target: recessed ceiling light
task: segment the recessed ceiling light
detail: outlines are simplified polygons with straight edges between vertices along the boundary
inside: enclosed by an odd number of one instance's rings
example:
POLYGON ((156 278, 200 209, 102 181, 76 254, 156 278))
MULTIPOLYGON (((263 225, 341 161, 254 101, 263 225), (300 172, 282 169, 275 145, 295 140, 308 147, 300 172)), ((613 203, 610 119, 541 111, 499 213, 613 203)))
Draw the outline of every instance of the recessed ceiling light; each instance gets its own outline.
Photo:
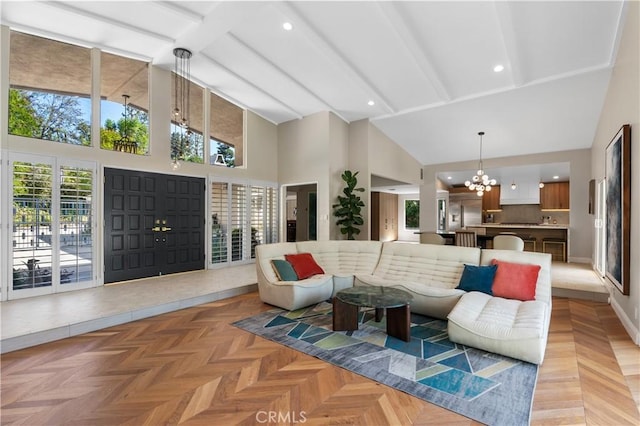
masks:
POLYGON ((504 66, 500 64, 497 65, 493 68, 494 72, 498 73, 503 71, 504 70, 504 66))
POLYGON ((291 31, 293 29, 293 25, 289 22, 287 22, 283 23, 283 29, 287 31, 291 31))
POLYGON ((369 100, 367 104, 370 106, 374 106, 375 104, 376 103, 372 100, 369 100))
POLYGON ((556 176, 552 176, 554 177, 552 178, 556 180, 560 178, 559 177, 558 175, 554 175, 556 176))
POLYGON ((447 179, 450 180, 452 179, 452 176, 448 176, 447 179))

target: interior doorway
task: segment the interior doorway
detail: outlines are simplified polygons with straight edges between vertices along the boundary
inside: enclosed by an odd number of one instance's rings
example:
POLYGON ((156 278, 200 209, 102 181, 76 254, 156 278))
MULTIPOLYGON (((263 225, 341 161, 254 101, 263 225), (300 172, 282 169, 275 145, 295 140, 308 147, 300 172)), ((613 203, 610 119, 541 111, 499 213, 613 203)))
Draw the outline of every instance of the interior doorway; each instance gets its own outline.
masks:
POLYGON ((285 241, 290 242, 317 240, 317 183, 310 183, 308 184, 283 185, 282 189, 285 202, 284 214, 285 232, 285 241))

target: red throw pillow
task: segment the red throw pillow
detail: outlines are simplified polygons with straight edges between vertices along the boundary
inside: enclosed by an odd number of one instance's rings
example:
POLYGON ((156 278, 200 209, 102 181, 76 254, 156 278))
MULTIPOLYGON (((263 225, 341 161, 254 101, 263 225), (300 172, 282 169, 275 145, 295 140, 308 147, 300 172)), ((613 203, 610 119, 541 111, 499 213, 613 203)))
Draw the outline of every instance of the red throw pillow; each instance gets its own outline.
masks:
POLYGON ((491 264, 498 265, 494 279, 492 289, 493 296, 503 297, 504 298, 522 300, 522 301, 535 300, 536 285, 541 265, 512 263, 493 259, 491 264))
POLYGON ((317 274, 324 274, 323 270, 315 261, 310 253, 301 253, 297 254, 286 254, 285 258, 292 266, 297 275, 299 280, 305 279, 317 274))

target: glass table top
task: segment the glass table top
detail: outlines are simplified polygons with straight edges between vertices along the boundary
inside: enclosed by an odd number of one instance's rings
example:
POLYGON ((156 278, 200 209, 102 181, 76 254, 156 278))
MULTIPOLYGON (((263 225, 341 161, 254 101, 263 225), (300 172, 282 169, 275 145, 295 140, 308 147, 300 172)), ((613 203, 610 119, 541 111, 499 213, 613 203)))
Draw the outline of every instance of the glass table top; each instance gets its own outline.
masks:
POLYGON ((342 302, 359 306, 377 308, 390 308, 408 305, 413 298, 411 294, 403 290, 380 286, 358 286, 345 289, 336 293, 336 297, 342 302))

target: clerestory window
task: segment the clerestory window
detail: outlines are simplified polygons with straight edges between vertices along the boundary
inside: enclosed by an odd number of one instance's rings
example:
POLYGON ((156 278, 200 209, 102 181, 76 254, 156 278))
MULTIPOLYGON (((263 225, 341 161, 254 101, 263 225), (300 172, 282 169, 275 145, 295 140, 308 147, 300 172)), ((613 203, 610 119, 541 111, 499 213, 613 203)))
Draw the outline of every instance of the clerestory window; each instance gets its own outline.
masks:
POLYGON ((90 50, 86 48, 13 31, 10 36, 9 79, 9 134, 76 145, 91 146, 91 57, 90 50))

